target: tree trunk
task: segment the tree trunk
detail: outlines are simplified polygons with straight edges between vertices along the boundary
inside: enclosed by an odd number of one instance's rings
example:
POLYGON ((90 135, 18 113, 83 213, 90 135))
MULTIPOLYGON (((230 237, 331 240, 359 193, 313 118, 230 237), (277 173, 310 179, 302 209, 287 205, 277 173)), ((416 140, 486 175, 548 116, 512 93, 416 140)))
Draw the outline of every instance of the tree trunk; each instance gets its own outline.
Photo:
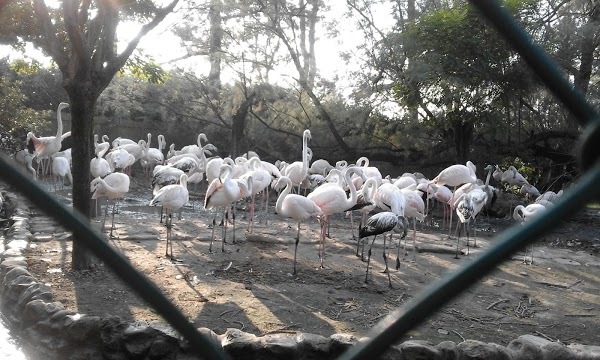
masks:
POLYGON ((231 157, 234 158, 238 156, 240 144, 245 129, 246 121, 249 110, 253 103, 256 95, 254 90, 247 98, 244 102, 241 103, 232 118, 231 139, 231 157))
MULTIPOLYGON (((78 140, 73 143, 72 152, 72 173, 74 181, 73 188, 73 208, 81 213, 88 219, 90 218, 91 203, 90 184, 90 162, 93 144, 93 117, 95 105, 97 97, 90 95, 82 88, 72 89, 74 88, 67 89, 69 95, 72 121, 72 138, 78 140)), ((90 269, 92 262, 92 256, 84 242, 82 234, 74 233, 73 241, 72 266, 74 270, 90 269)))
POLYGON ((222 39, 223 35, 221 9, 222 7, 220 0, 212 0, 209 9, 210 28, 209 49, 209 53, 210 69, 208 77, 209 89, 212 99, 219 99, 220 95, 221 85, 220 77, 221 73, 222 45, 222 39))

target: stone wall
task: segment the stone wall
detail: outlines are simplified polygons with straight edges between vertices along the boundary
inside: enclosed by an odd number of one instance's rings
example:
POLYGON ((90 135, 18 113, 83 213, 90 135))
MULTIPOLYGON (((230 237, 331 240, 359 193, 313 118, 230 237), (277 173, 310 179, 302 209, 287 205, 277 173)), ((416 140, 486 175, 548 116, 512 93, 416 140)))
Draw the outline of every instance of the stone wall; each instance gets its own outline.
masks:
MULTIPOLYGON (((190 353, 190 346, 168 326, 160 323, 128 323, 117 317, 86 316, 64 308, 62 304, 54 301, 51 289, 37 281, 27 270, 26 250, 32 235, 29 230, 29 209, 26 203, 13 194, 5 195, 12 218, 11 225, 0 248, 0 309, 12 328, 43 359, 200 359, 190 353)), ((589 346, 576 344, 566 345, 530 335, 523 335, 509 343, 508 347, 468 339, 458 344, 447 340, 435 345, 425 341, 408 341, 388 349, 383 358, 408 360, 427 359, 489 359, 539 360, 562 359, 600 360, 600 346, 589 346)), ((359 339, 347 334, 334 334, 329 337, 306 333, 292 334, 271 334, 260 337, 235 329, 229 329, 221 336, 206 328, 199 328, 201 332, 234 359, 334 359, 354 344, 365 339, 359 339)))

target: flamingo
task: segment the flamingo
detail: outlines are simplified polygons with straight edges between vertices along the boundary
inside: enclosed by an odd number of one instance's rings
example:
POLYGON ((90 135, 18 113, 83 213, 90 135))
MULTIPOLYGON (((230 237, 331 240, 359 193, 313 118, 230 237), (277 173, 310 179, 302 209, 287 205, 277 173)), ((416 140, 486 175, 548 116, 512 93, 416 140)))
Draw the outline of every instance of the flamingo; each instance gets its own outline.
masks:
POLYGON ((321 159, 320 159, 313 161, 308 170, 309 174, 318 174, 324 176, 328 175, 327 174, 333 167, 327 160, 321 159))
MULTIPOLYGON (((271 183, 272 179, 270 173, 263 168, 261 160, 257 157, 252 157, 248 162, 251 170, 242 175, 241 178, 251 176, 253 180, 250 209, 250 219, 248 223, 248 230, 251 234, 253 231, 254 223, 255 203, 254 199, 255 195, 263 191, 264 190, 268 191, 268 187, 271 183)), ((267 199, 268 202, 268 196, 267 199)))
POLYGON ((57 111, 57 131, 56 136, 43 137, 37 138, 31 131, 27 135, 27 147, 34 156, 40 163, 44 160, 47 160, 47 164, 42 166, 42 174, 48 173, 49 165, 49 160, 51 156, 61 150, 61 146, 63 138, 62 110, 67 107, 69 107, 69 104, 65 102, 61 102, 58 106, 57 111))
POLYGON ((527 180, 518 171, 514 166, 510 166, 503 174, 501 179, 502 181, 514 186, 521 186, 527 184, 529 184, 527 180))
POLYGON ((165 225, 167 229, 166 242, 166 251, 165 256, 173 259, 172 248, 172 234, 171 236, 172 228, 172 214, 186 204, 189 200, 189 193, 187 187, 187 182, 188 176, 185 174, 181 174, 179 180, 179 184, 173 184, 162 187, 154 196, 154 197, 149 204, 151 206, 158 205, 162 206, 167 217, 165 220, 165 225))
MULTIPOLYGON (((361 239, 373 235, 374 236, 368 251, 368 256, 366 273, 365 278, 365 284, 368 280, 368 273, 372 251, 372 247, 378 234, 383 234, 384 239, 383 252, 383 257, 385 264, 385 271, 388 276, 389 287, 392 288, 390 273, 388 268, 386 252, 386 241, 385 234, 392 231, 398 233, 402 233, 401 239, 405 238, 409 225, 408 221, 404 216, 396 214, 392 212, 381 212, 372 216, 366 221, 365 226, 360 228, 359 233, 359 238, 361 239)), ((390 243, 392 240, 392 234, 390 234, 390 243)), ((397 257, 397 261, 399 264, 399 260, 397 257)))
POLYGON ((354 233, 353 212, 354 210, 361 212, 361 218, 359 224, 359 228, 363 227, 365 223, 366 217, 368 213, 375 209, 376 206, 372 199, 377 189, 377 184, 375 178, 369 178, 358 192, 356 205, 348 210, 350 216, 351 222, 352 235, 353 239, 357 240, 357 247, 356 256, 359 257, 364 261, 364 241, 363 244, 362 253, 363 254, 359 255, 360 244, 361 244, 361 239, 356 237, 354 233))
POLYGON ((93 158, 90 162, 90 172, 94 178, 99 177, 103 177, 110 173, 111 171, 109 162, 104 158, 104 154, 105 154, 109 147, 109 143, 97 143, 96 141, 94 145, 96 157, 93 158))
POLYGON ((523 184, 521 187, 519 192, 527 197, 534 196, 538 197, 541 195, 538 189, 534 186, 530 184, 523 184))
POLYGON ((61 180, 61 189, 64 189, 64 177, 66 176, 69 178, 71 186, 73 184, 73 180, 71 172, 71 167, 68 160, 64 157, 57 155, 58 153, 51 156, 52 162, 52 174, 54 175, 55 179, 54 187, 56 192, 57 188, 58 178, 62 179, 61 180))
POLYGON ((124 149, 113 149, 106 155, 106 159, 109 164, 111 172, 113 172, 116 170, 122 171, 128 168, 130 160, 130 154, 124 149))
MULTIPOLYGON (((418 190, 412 190, 408 188, 405 188, 400 190, 404 197, 406 201, 405 213, 405 217, 409 218, 413 218, 414 223, 413 240, 413 259, 416 259, 416 254, 417 250, 416 245, 416 224, 417 220, 423 222, 425 218, 425 204, 421 196, 419 195, 418 190)), ((406 241, 405 243, 404 250, 406 256, 406 241)))
POLYGON ((376 167, 370 166, 369 165, 369 159, 366 157, 361 157, 356 161, 357 166, 361 166, 362 167, 362 171, 365 177, 368 178, 373 178, 377 181, 377 186, 381 185, 383 179, 381 173, 376 167))
POLYGON ((385 211, 390 211, 398 215, 404 216, 406 201, 401 191, 394 185, 389 183, 385 183, 378 187, 373 197, 376 206, 385 211))
MULTIPOLYGON (((323 216, 320 221, 321 225, 320 258, 321 268, 325 267, 323 265, 325 252, 324 248, 325 244, 325 226, 329 221, 329 217, 333 214, 346 211, 356 204, 358 194, 356 189, 352 186, 350 186, 350 196, 348 199, 342 187, 334 184, 327 183, 318 187, 306 197, 315 202, 323 212, 323 216)), ((344 178, 349 185, 351 182, 351 175, 356 173, 360 175, 362 171, 359 167, 353 166, 344 170, 344 178)))
POLYGON ((302 182, 308 174, 308 161, 308 142, 311 138, 311 134, 310 130, 306 129, 303 133, 302 156, 302 161, 295 162, 288 165, 282 173, 289 178, 294 186, 298 186, 298 194, 300 190, 299 187, 302 182))
MULTIPOLYGON (((184 171, 176 168, 170 164, 168 165, 157 165, 153 170, 153 176, 151 182, 151 186, 153 190, 153 196, 156 196, 162 187, 175 184, 180 180, 182 174, 184 174, 184 171)), ((162 223, 163 214, 163 210, 161 207, 160 223, 162 223)))
POLYGON ((474 247, 477 247, 476 240, 476 224, 477 216, 488 203, 488 194, 484 188, 475 188, 468 193, 471 197, 473 205, 473 212, 471 216, 474 222, 473 226, 474 232, 474 247))
MULTIPOLYGON (((212 225, 213 225, 209 252, 212 252, 212 244, 214 240, 214 232, 216 225, 217 207, 223 207, 223 217, 225 217, 226 208, 236 200, 240 190, 238 185, 232 180, 233 168, 228 164, 221 165, 219 177, 211 182, 207 190, 205 197, 205 202, 204 207, 206 211, 215 207, 215 213, 212 225)), ((222 243, 222 252, 224 252, 224 245, 226 241, 227 222, 225 222, 222 243)))
MULTIPOLYGON (((519 205, 516 206, 513 213, 513 218, 517 221, 523 224, 538 216, 546 210, 546 207, 543 205, 534 203, 527 206, 519 205)), ((523 260, 523 264, 527 264, 526 258, 528 252, 526 247, 525 254, 523 260)), ((533 244, 531 250, 531 262, 528 264, 533 265, 533 244)))
MULTIPOLYGON (((471 161, 467 161, 466 165, 457 164, 449 166, 443 170, 432 180, 435 185, 446 185, 454 187, 453 193, 455 192, 457 187, 466 183, 476 183, 477 179, 475 174, 476 168, 474 164, 471 161)), ((450 236, 452 221, 452 211, 450 212, 449 227, 449 238, 450 236)), ((454 199, 457 197, 453 194, 450 202, 451 208, 455 202, 454 199)))
POLYGON ((253 189, 253 179, 251 175, 243 178, 232 179, 237 185, 239 190, 231 208, 232 210, 232 219, 233 231, 232 240, 233 244, 236 244, 235 218, 235 207, 236 209, 235 203, 238 201, 253 195, 254 194, 253 189))
POLYGON ((154 148, 150 147, 151 139, 151 135, 152 134, 148 133, 148 141, 146 145, 146 149, 144 159, 146 164, 145 169, 148 176, 149 173, 148 169, 153 169, 156 165, 164 163, 164 156, 163 151, 165 144, 164 136, 161 134, 157 136, 158 142, 158 148, 154 148))
POLYGON ((181 154, 191 153, 199 157, 203 149, 202 142, 203 139, 206 143, 208 140, 204 133, 200 133, 197 138, 197 144, 195 145, 189 145, 185 146, 180 150, 181 154))
POLYGON ((300 239, 301 222, 306 220, 311 217, 319 219, 323 216, 323 212, 314 201, 303 196, 295 194, 290 194, 293 185, 290 179, 286 176, 282 176, 277 181, 274 187, 275 189, 279 189, 283 186, 285 186, 284 190, 279 194, 276 205, 276 212, 283 217, 290 218, 298 222, 297 229, 297 235, 295 241, 294 257, 293 274, 296 275, 296 266, 297 250, 300 239))
POLYGON ((135 144, 137 143, 133 140, 125 138, 118 137, 112 141, 112 148, 115 149, 121 146, 133 144, 135 144))
POLYGON ((23 149, 19 151, 18 151, 14 154, 14 158, 16 162, 24 166, 31 171, 34 179, 37 180, 37 173, 36 169, 32 166, 33 158, 35 157, 26 150, 28 149, 23 149))
POLYGON ((456 229, 457 235, 457 245, 455 258, 458 259, 459 250, 460 230, 460 225, 463 224, 467 238, 467 247, 469 243, 469 235, 467 230, 466 225, 470 220, 474 211, 473 206, 473 202, 471 197, 469 193, 464 193, 457 198, 452 207, 455 208, 459 219, 456 229))
MULTIPOLYGON (((112 220, 111 231, 109 237, 113 238, 115 208, 116 204, 116 199, 123 197, 129 190, 130 179, 126 174, 120 173, 112 173, 107 175, 104 179, 98 177, 91 181, 91 185, 92 199, 97 199, 101 197, 106 197, 113 200, 112 220)), ((101 228, 103 231, 108 211, 108 203, 105 209, 105 215, 102 222, 101 228)))

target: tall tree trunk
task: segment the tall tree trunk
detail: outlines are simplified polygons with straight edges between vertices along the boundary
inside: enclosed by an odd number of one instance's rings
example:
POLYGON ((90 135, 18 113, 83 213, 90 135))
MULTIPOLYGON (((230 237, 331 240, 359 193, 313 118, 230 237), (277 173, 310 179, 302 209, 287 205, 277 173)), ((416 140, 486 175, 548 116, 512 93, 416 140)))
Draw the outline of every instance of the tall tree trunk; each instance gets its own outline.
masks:
MULTIPOLYGON (((91 203, 90 184, 90 162, 93 144, 93 117, 97 96, 90 95, 85 89, 68 87, 67 90, 69 95, 72 121, 72 137, 78 140, 73 142, 72 153, 73 164, 72 169, 73 178, 79 180, 74 182, 73 187, 73 207, 88 219, 90 218, 91 203)), ((75 233, 73 240, 72 267, 76 270, 89 269, 92 262, 92 255, 83 243, 83 238, 81 234, 75 233)))
POLYGON ((245 101, 241 103, 232 118, 231 139, 231 157, 234 158, 238 156, 240 149, 239 149, 241 140, 245 129, 246 121, 249 110, 253 103, 256 95, 254 90, 246 99, 245 101))
POLYGON ((221 76, 222 42, 223 34, 222 21, 222 17, 221 13, 222 5, 220 0, 212 0, 209 9, 210 32, 209 45, 209 53, 210 69, 208 79, 210 94, 213 99, 219 99, 220 95, 221 85, 220 74, 221 76))

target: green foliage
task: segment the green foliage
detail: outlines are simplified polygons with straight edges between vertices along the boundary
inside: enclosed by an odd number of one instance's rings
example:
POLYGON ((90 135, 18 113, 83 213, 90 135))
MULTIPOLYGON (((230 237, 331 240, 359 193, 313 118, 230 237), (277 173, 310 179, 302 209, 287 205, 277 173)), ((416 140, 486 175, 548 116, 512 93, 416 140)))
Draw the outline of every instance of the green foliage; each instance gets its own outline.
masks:
POLYGON ((151 58, 143 58, 140 56, 131 56, 124 67, 119 71, 119 75, 123 76, 124 74, 129 73, 133 75, 133 77, 155 84, 163 84, 169 79, 169 73, 159 65, 151 58))
POLYGON ((32 62, 28 62, 23 59, 17 59, 10 64, 9 68, 16 73, 22 75, 32 75, 38 72, 41 68, 41 64, 37 61, 33 60, 32 62))
POLYGON ((36 111, 22 105, 26 102, 26 97, 21 90, 21 82, 17 81, 12 82, 3 76, 0 79, 0 135, 0 147, 12 152, 24 146, 25 135, 29 130, 34 132, 45 126, 49 121, 49 112, 36 111))

